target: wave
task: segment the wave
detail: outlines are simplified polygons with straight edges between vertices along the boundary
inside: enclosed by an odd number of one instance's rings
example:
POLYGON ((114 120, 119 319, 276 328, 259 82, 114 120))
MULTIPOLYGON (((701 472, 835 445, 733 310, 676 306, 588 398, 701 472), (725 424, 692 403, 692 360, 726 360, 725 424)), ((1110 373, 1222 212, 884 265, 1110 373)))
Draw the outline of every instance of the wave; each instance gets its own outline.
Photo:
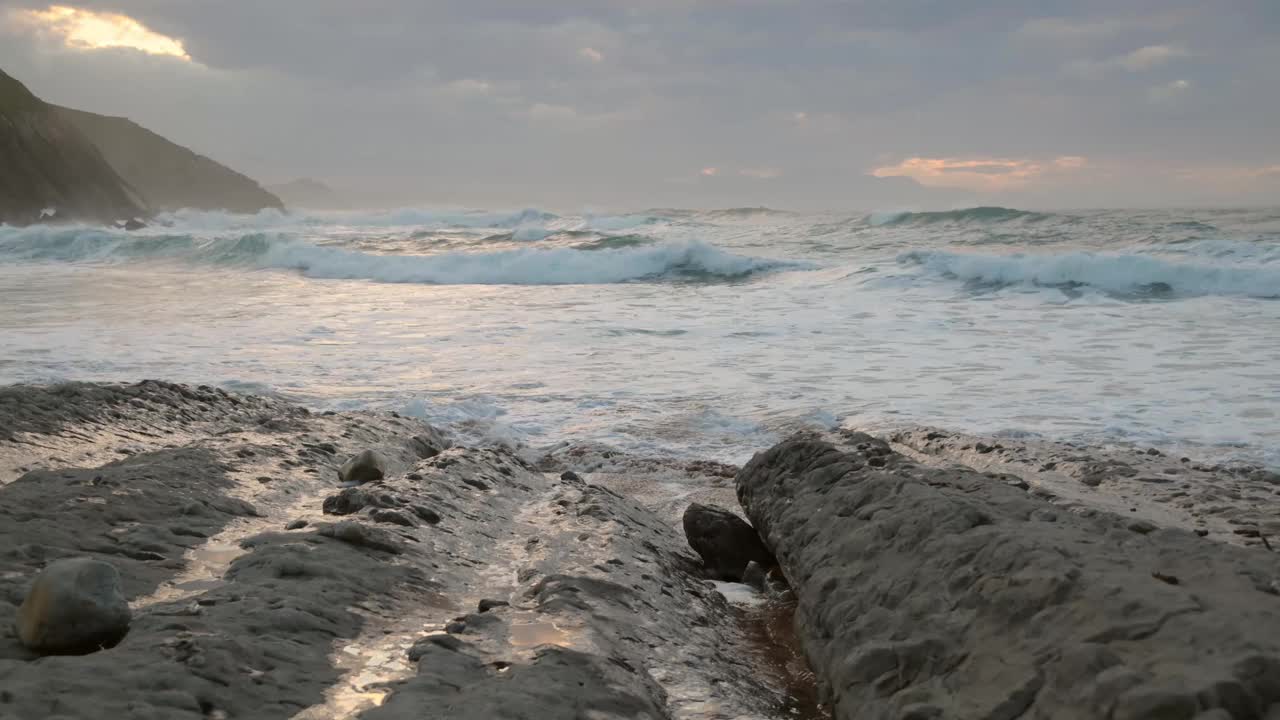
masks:
POLYGON ((1216 265, 1172 261, 1147 255, 1119 255, 1090 253, 990 255, 944 251, 911 251, 897 257, 900 264, 919 266, 927 273, 961 281, 973 285, 1079 287, 1083 286, 1118 295, 1147 297, 1223 295, 1262 298, 1280 298, 1280 269, 1268 266, 1216 265))
POLYGON ((415 256, 395 255, 373 255, 336 248, 297 244, 273 247, 265 259, 269 267, 298 270, 308 277, 330 279, 363 279, 390 283, 514 285, 600 284, 646 281, 720 282, 746 279, 756 274, 808 267, 800 263, 732 254, 706 243, 696 241, 635 247, 589 250, 574 248, 520 249, 486 253, 415 256))
POLYGON ((865 223, 876 226, 921 225, 945 223, 998 223, 1016 220, 1031 221, 1039 221, 1051 218, 1052 214, 1035 212, 995 206, 981 206, 947 211, 938 211, 873 213, 865 218, 865 223))
POLYGON ((209 238, 180 234, 133 234, 93 228, 64 226, 0 230, 0 260, 103 263, 154 260, 229 267, 295 270, 310 278, 357 279, 395 283, 451 284, 601 284, 643 281, 707 282, 740 280, 761 273, 810 267, 803 263, 733 254, 703 241, 657 243, 643 236, 606 237, 577 247, 525 248, 484 252, 424 255, 376 254, 340 246, 310 244, 284 232, 260 232, 209 238))

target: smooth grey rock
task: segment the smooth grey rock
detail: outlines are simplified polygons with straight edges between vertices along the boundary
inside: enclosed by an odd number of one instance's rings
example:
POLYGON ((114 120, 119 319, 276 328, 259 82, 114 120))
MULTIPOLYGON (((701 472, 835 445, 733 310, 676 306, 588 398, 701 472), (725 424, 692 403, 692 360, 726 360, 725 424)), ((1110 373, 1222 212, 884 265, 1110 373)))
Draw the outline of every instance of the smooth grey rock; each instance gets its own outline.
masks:
POLYGON ((687 508, 682 519, 683 528, 689 545, 700 555, 711 574, 719 580, 741 581, 748 563, 755 561, 765 567, 772 567, 776 562, 753 527, 737 515, 722 508, 694 503, 687 508))
POLYGON ((383 457, 376 451, 367 449, 347 460, 338 471, 339 479, 343 482, 361 484, 378 481, 384 478, 386 473, 386 463, 383 457))
POLYGON ((1190 532, 1167 530, 1145 538, 1128 531, 1131 519, 1098 511, 1092 518, 1062 512, 1054 523, 1031 519, 1047 506, 1032 496, 967 469, 926 467, 894 452, 883 441, 858 433, 847 433, 838 446, 810 437, 796 437, 754 457, 736 477, 738 498, 790 580, 797 597, 796 625, 835 720, 876 720, 927 715, 936 707, 944 718, 1194 718, 1197 712, 1223 706, 1233 717, 1257 717, 1280 700, 1280 603, 1266 589, 1277 573, 1273 554, 1203 541, 1190 532))
POLYGON ((89 558, 71 558, 53 562, 36 578, 18 611, 16 621, 19 638, 27 648, 42 654, 83 654, 116 645, 128 632, 132 616, 128 602, 121 590, 120 574, 112 564, 89 558))
POLYGON ((301 519, 297 519, 288 523, 285 527, 286 530, 295 530, 304 528, 308 525, 308 521, 301 519))

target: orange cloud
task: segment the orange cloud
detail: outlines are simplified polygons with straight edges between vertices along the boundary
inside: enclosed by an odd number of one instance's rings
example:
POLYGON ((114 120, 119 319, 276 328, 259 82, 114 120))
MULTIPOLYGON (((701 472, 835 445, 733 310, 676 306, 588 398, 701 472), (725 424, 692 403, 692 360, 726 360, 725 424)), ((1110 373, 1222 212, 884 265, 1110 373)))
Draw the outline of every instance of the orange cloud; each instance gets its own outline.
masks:
POLYGON ((1002 158, 942 158, 910 157, 896 164, 872 169, 871 175, 882 178, 891 177, 910 177, 925 186, 955 188, 979 191, 1000 191, 1021 188, 1049 172, 1076 170, 1087 166, 1087 159, 1079 156, 1061 156, 1046 164, 1035 160, 1002 158))
POLYGON ((128 48, 154 55, 170 56, 190 61, 190 57, 180 41, 152 31, 134 19, 122 14, 95 11, 52 4, 45 10, 15 10, 10 13, 15 25, 43 34, 57 37, 69 48, 88 50, 106 48, 128 48))

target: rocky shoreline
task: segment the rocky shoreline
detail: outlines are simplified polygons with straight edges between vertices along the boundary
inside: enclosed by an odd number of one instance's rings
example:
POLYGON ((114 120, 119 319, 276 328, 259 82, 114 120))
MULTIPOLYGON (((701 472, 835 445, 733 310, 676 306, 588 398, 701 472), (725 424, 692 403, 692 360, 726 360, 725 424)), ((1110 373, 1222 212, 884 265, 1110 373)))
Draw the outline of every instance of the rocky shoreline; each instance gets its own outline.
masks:
POLYGON ((443 435, 418 420, 370 413, 317 414, 278 400, 231 395, 219 390, 146 382, 135 385, 78 384, 0 389, 0 469, 0 665, 0 718, 437 718, 560 717, 753 718, 795 717, 794 683, 755 613, 731 606, 709 581, 676 527, 639 503, 568 472, 543 472, 507 449, 452 447, 443 435), (12 629, 33 577, 56 560, 74 557, 100 559, 116 567, 134 616, 126 637, 116 647, 85 655, 39 655, 24 647, 12 629), (339 481, 343 463, 367 450, 383 458, 383 478, 361 484, 339 481))
POLYGON ((787 440, 744 466, 630 457, 590 445, 557 447, 535 458, 507 448, 455 446, 446 434, 420 421, 383 413, 316 413, 280 400, 150 381, 129 385, 88 384, 0 387, 0 718, 724 718, 1264 718, 1280 717, 1280 561, 1269 549, 1277 486, 1263 470, 1206 467, 1154 455, 992 441, 923 428, 880 439, 851 432, 787 440), (25 630, 40 613, 57 630, 56 588, 32 603, 32 581, 76 558, 110 564, 133 617, 118 645, 85 654, 61 654, 34 646, 25 630), (709 506, 736 509, 735 493, 758 532, 709 506))

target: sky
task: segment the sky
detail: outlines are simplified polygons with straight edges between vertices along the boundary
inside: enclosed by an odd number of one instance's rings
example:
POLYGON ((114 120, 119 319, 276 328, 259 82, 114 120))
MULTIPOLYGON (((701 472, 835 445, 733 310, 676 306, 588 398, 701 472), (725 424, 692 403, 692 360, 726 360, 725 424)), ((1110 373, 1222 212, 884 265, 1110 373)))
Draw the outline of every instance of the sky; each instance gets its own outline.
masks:
POLYGON ((0 66, 48 101, 130 119, 268 184, 310 176, 366 204, 576 209, 756 206, 834 210, 881 210, 999 204, 1021 208, 1280 204, 1280 0, 694 0, 83 0, 73 5, 0 0, 0 66))

